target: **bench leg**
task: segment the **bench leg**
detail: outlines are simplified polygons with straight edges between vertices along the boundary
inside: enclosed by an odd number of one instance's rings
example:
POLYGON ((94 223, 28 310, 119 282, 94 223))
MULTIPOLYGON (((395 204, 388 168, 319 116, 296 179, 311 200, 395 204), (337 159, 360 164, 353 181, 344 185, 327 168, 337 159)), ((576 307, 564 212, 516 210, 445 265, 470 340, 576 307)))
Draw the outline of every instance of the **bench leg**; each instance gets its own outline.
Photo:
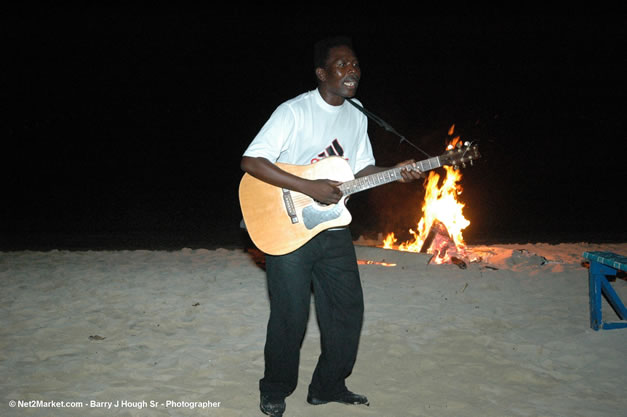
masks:
POLYGON ((598 272, 598 266, 603 266, 595 262, 590 262, 589 273, 589 292, 590 314, 590 326, 597 332, 602 324, 602 299, 601 278, 605 277, 598 272))
POLYGON ((622 328, 627 327, 627 322, 604 323, 602 319, 602 295, 604 295, 621 320, 627 320, 627 310, 622 302, 620 298, 606 278, 605 275, 616 275, 617 271, 613 268, 592 261, 590 262, 589 277, 590 320, 591 329, 599 330, 599 328, 608 329, 622 328))

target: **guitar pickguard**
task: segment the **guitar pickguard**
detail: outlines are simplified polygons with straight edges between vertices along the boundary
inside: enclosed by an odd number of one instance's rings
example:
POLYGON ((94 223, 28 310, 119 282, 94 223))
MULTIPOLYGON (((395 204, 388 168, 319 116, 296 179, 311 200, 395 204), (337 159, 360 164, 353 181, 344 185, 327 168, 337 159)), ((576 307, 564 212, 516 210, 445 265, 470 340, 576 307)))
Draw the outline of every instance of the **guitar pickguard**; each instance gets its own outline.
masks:
POLYGON ((342 213, 344 209, 343 204, 339 203, 332 207, 334 208, 321 210, 317 208, 315 204, 310 205, 303 208, 302 213, 303 219, 303 223, 307 229, 311 230, 320 224, 333 220, 337 219, 342 213))

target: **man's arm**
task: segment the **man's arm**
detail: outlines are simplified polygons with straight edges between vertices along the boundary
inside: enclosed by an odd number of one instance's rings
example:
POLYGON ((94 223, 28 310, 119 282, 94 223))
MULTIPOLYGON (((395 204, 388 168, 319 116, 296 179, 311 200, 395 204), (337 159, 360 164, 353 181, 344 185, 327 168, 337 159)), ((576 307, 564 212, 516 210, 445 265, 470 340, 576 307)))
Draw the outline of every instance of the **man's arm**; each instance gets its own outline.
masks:
MULTIPOLYGON (((402 183, 406 183, 410 182, 424 178, 424 173, 418 170, 412 170, 402 169, 401 172, 402 179, 397 180, 402 183)), ((357 178, 381 172, 388 170, 389 168, 385 167, 381 167, 370 165, 363 169, 358 172, 355 176, 357 178)), ((395 166, 399 167, 411 164, 415 162, 414 160, 409 160, 400 163, 395 166)))
POLYGON ((334 204, 338 202, 342 196, 339 186, 341 182, 324 179, 310 180, 298 177, 281 169, 267 159, 260 157, 251 157, 243 156, 241 163, 241 168, 252 176, 272 185, 303 193, 324 204, 334 204))

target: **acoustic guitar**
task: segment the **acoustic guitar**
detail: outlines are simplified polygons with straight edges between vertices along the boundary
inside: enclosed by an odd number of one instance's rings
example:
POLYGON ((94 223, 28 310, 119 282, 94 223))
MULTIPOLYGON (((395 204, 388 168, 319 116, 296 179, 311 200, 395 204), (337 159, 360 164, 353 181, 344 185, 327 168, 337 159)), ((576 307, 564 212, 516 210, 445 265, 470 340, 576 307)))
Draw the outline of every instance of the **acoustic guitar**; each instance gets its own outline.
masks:
POLYGON ((305 179, 328 179, 343 182, 339 187, 343 194, 342 198, 337 204, 327 205, 318 202, 304 194, 268 184, 248 174, 244 174, 239 187, 239 199, 245 225, 254 244, 264 253, 272 255, 282 255, 298 249, 319 233, 327 229, 347 226, 351 222, 352 217, 345 204, 347 198, 353 194, 402 179, 401 169, 428 171, 447 165, 456 167, 465 166, 480 157, 477 145, 466 143, 446 152, 442 155, 355 179, 349 164, 342 157, 332 156, 310 165, 295 165, 280 163, 275 165, 288 172, 305 179))

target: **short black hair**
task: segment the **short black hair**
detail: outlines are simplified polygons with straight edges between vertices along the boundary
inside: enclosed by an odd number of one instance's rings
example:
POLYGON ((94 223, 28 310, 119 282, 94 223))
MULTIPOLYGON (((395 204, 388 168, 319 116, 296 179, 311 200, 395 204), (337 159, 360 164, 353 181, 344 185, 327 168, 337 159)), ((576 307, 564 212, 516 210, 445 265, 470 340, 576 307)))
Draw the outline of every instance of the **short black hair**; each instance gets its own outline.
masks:
POLYGON ((351 38, 344 36, 333 36, 321 40, 317 42, 314 46, 314 69, 319 68, 323 68, 325 67, 330 54, 330 50, 335 47, 341 46, 345 46, 349 48, 354 51, 353 44, 351 38))

